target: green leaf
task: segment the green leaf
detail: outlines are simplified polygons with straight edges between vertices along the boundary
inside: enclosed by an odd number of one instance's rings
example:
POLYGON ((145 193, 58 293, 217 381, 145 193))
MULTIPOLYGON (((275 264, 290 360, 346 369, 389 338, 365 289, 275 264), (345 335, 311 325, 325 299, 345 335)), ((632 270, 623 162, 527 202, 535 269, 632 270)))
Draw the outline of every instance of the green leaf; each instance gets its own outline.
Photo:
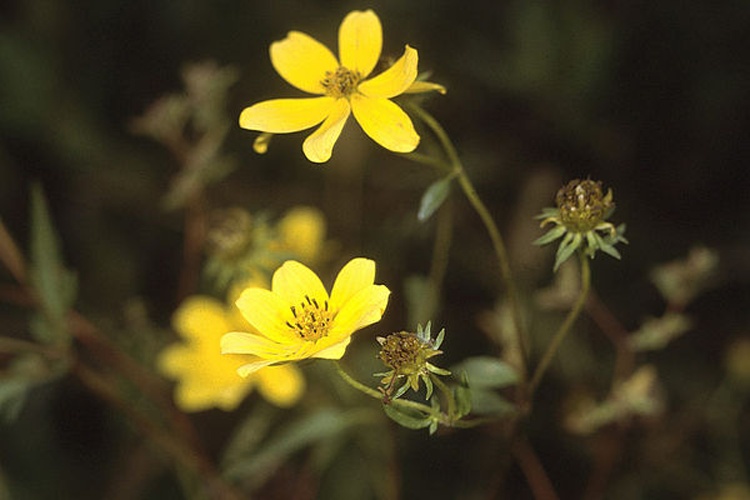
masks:
POLYGON ((533 242, 533 245, 541 246, 549 243, 559 238, 565 234, 567 230, 565 226, 559 225, 550 230, 545 234, 533 242))
POLYGON ((454 394, 456 405, 456 418, 460 419, 471 412, 472 406, 472 394, 471 390, 468 386, 468 381, 464 373, 463 381, 461 385, 457 385, 454 390, 454 394))
POLYGON ((433 418, 425 415, 419 411, 400 407, 393 404, 384 404, 383 408, 386 415, 400 425, 410 429, 421 429, 429 427, 433 420, 433 418))
POLYGON ((257 449, 252 452, 236 458, 236 462, 227 466, 223 475, 230 480, 241 480, 258 485, 265 479, 272 470, 284 461, 292 454, 305 447, 331 438, 346 432, 353 427, 374 421, 375 415, 369 410, 355 410, 344 412, 335 409, 325 408, 313 413, 307 414, 279 429, 274 436, 257 449))
POLYGON ((34 353, 25 353, 14 358, 7 366, 0 380, 0 419, 11 421, 17 418, 24 405, 29 390, 49 380, 58 373, 50 371, 45 359, 34 353))
POLYGON ((430 280, 426 277, 417 275, 410 275, 404 281, 404 292, 407 306, 408 316, 408 324, 419 324, 423 323, 433 316, 437 308, 438 302, 438 298, 430 280))
POLYGON ((488 416, 508 416, 514 414, 517 410, 515 406, 497 393, 490 390, 471 387, 472 412, 477 415, 488 416))
POLYGON ((456 373, 465 373, 471 388, 485 388, 496 389, 511 386, 517 384, 519 380, 518 374, 512 366, 496 358, 488 356, 479 356, 466 359, 451 369, 456 373))
POLYGON ((559 266, 567 260, 581 244, 582 238, 581 233, 568 233, 560 244, 556 253, 555 263, 553 269, 556 272, 559 266))
POLYGON ((450 188, 453 177, 452 175, 443 178, 431 184, 424 193, 422 197, 418 214, 418 220, 423 222, 430 218, 435 211, 442 205, 447 198, 450 192, 450 188))
POLYGON ((54 343, 63 343, 67 341, 68 337, 65 330, 65 316, 74 302, 77 290, 77 285, 75 275, 64 267, 60 253, 58 239, 56 235, 41 186, 33 183, 31 190, 31 232, 30 250, 32 266, 31 282, 38 295, 46 320, 50 323, 48 331, 50 336, 38 340, 54 343))

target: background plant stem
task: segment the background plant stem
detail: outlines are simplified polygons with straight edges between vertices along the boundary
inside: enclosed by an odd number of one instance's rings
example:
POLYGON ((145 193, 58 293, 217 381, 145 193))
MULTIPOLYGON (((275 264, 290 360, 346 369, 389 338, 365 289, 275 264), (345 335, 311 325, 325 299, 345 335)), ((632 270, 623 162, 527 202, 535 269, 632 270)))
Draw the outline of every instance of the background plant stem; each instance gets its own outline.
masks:
POLYGON ((434 133, 444 150, 448 159, 451 173, 457 177, 459 185, 470 203, 481 219, 490 237, 499 266, 501 279, 508 299, 511 305, 512 317, 518 339, 518 344, 521 350, 521 362, 520 371, 521 379, 525 381, 527 373, 523 323, 518 295, 512 275, 508 253, 501 233, 487 207, 479 196, 473 184, 467 174, 454 145, 444 129, 436 119, 422 108, 416 105, 408 106, 434 133))
POLYGON ((533 375, 529 384, 528 394, 530 398, 536 389, 563 341, 566 336, 585 305, 590 287, 590 267, 588 259, 584 253, 580 251, 578 251, 581 271, 581 288, 580 293, 576 302, 564 321, 552 339, 533 375))

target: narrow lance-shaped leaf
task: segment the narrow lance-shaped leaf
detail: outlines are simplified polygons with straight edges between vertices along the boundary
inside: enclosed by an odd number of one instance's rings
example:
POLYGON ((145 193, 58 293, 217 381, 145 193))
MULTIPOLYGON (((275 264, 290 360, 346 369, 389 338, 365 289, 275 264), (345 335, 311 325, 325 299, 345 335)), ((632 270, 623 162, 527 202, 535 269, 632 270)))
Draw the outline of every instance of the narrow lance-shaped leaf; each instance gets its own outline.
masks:
POLYGON ((445 202, 450 192, 450 188, 453 176, 447 176, 435 182, 429 186, 422 197, 418 214, 419 221, 423 222, 430 218, 435 211, 445 202))
POLYGON ((30 248, 32 264, 32 284, 39 297, 48 327, 46 332, 40 340, 58 342, 67 339, 64 332, 64 319, 75 298, 76 290, 76 283, 75 276, 65 268, 62 262, 58 240, 52 222, 41 186, 35 183, 31 189, 31 237, 30 248))
POLYGON ((384 404, 383 408, 386 415, 400 425, 410 429, 420 429, 429 427, 433 419, 415 410, 409 410, 398 407, 392 404, 384 404))

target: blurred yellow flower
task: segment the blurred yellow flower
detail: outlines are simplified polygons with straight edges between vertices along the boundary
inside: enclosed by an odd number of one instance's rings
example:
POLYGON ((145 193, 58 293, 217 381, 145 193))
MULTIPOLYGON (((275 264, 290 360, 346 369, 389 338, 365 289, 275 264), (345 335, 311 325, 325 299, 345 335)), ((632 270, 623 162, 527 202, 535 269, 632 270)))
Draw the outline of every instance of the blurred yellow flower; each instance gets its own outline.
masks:
POLYGON ((249 392, 256 387, 264 398, 277 406, 288 407, 296 403, 303 393, 305 382, 297 367, 290 365, 266 368, 255 373, 250 377, 244 378, 237 376, 237 369, 247 362, 247 356, 222 355, 219 347, 221 335, 233 330, 254 331, 239 314, 233 313, 234 306, 228 306, 209 296, 193 296, 184 301, 173 316, 173 327, 184 341, 167 346, 159 355, 158 366, 160 371, 177 382, 175 393, 175 402, 183 411, 194 412, 216 407, 229 411, 235 409, 249 392))
POLYGON ((390 292, 384 285, 375 285, 375 261, 363 258, 355 258, 348 262, 340 271, 334 283, 330 296, 318 276, 304 265, 296 261, 286 261, 273 275, 271 290, 254 287, 244 290, 236 303, 243 315, 261 334, 255 334, 242 331, 228 333, 221 338, 222 353, 249 355, 237 372, 243 377, 270 365, 309 358, 341 359, 354 332, 381 319, 387 305, 390 292))
POLYGON ((269 134, 298 132, 321 124, 303 143, 304 154, 312 162, 321 163, 330 160, 333 147, 351 113, 368 136, 385 148, 395 152, 407 153, 415 150, 420 140, 408 115, 390 99, 404 93, 446 91, 442 86, 425 82, 417 82, 418 51, 406 44, 404 54, 391 66, 380 74, 368 79, 380 57, 382 46, 382 29, 379 17, 371 10, 350 12, 341 23, 338 34, 339 58, 320 42, 302 32, 290 31, 285 39, 273 43, 270 47, 271 62, 278 73, 290 84, 301 90, 321 97, 277 99, 260 102, 243 110, 238 121, 242 128, 264 132, 256 141, 255 148, 258 153, 266 152, 270 138, 269 134))
POLYGON ((322 213, 315 208, 304 206, 298 206, 290 209, 277 224, 276 228, 278 241, 281 250, 293 254, 297 259, 310 265, 316 263, 319 258, 324 245, 326 229, 325 219, 322 213))

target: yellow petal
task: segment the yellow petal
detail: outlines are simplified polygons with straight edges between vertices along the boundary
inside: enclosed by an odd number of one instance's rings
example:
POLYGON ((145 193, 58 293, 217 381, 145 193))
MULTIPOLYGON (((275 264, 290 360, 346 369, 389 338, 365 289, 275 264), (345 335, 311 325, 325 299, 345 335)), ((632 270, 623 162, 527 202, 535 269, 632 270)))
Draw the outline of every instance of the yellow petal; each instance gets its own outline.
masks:
POLYGON ((263 101, 246 108, 241 112, 239 119, 240 127, 251 130, 273 133, 286 133, 295 132, 313 127, 324 120, 331 112, 334 107, 335 100, 330 97, 319 97, 318 98, 276 99, 263 101))
POLYGON ((255 378, 257 379, 258 391, 265 399, 274 404, 281 407, 289 407, 296 403, 304 392, 305 386, 305 381, 299 369, 293 363, 279 366, 269 366, 260 370, 255 373, 255 378))
POLYGON ((253 361, 269 360, 276 361, 285 359, 287 352, 284 345, 275 342, 261 335, 252 334, 244 332, 229 332, 221 337, 220 344, 221 353, 225 355, 228 354, 239 354, 252 355, 263 359, 257 359, 253 361))
POLYGON ((446 94, 448 90, 444 86, 436 83, 425 81, 415 81, 403 92, 407 94, 423 93, 435 91, 441 94, 446 94))
POLYGON ((363 289, 374 284, 375 272, 375 262, 369 259, 361 258, 356 258, 349 261, 341 270, 337 276, 332 289, 330 300, 330 305, 333 310, 338 310, 351 298, 358 292, 363 289))
POLYGON ((351 107, 346 99, 338 99, 326 119, 320 127, 303 142, 303 150, 308 160, 317 163, 323 163, 329 160, 331 156, 333 147, 341 132, 351 111, 351 107))
POLYGON ((246 364, 242 366, 237 369, 237 374, 241 377, 245 378, 255 373, 259 370, 273 364, 277 362, 276 360, 263 360, 259 361, 254 361, 250 363, 246 364))
POLYGON ((380 320, 387 306, 390 290, 383 285, 372 285, 361 290, 348 300, 337 313, 328 336, 333 340, 346 338, 356 331, 380 320))
POLYGON ((357 121, 368 136, 385 148, 395 152, 406 153, 413 151, 419 143, 420 138, 416 132, 410 118, 399 106, 385 98, 372 98, 354 94, 351 100, 352 110, 357 121))
POLYGON ((272 279, 272 288, 273 292, 284 301, 291 314, 290 306, 295 306, 305 301, 307 296, 310 300, 316 300, 322 308, 324 302, 328 300, 328 294, 319 277, 311 270, 306 266, 296 261, 289 260, 276 270, 272 279))
POLYGON ((271 291, 258 288, 248 288, 242 292, 236 302, 237 306, 245 319, 264 336, 278 343, 287 343, 295 341, 296 337, 285 322, 293 320, 293 316, 290 307, 291 303, 286 301, 279 295, 271 291))
POLYGON ((159 354, 157 358, 157 366, 160 372, 172 378, 180 378, 188 365, 192 362, 191 349, 187 344, 179 343, 175 343, 164 348, 159 354))
POLYGON ((331 346, 317 352, 312 357, 324 359, 341 359, 345 353, 347 347, 352 337, 348 336, 341 341, 331 346))
POLYGON ((303 91, 315 94, 322 94, 326 91, 321 82, 327 71, 335 72, 339 65, 337 59, 327 47, 308 35, 295 31, 290 31, 285 39, 273 43, 270 48, 271 61, 275 69, 287 82, 303 91))
POLYGON ((251 390, 253 386, 254 382, 251 380, 242 379, 235 374, 232 374, 241 382, 230 386, 217 388, 213 385, 208 383, 183 383, 178 386, 175 391, 175 402, 178 407, 186 412, 197 412, 207 410, 216 407, 226 411, 234 410, 251 390))
POLYGON ((366 11, 354 11, 348 14, 341 23, 339 30, 339 52, 341 65, 351 70, 357 71, 361 77, 365 77, 371 73, 378 61, 382 48, 382 28, 379 18, 371 9, 366 11))
POLYGON ((191 296, 185 300, 175 312, 172 318, 172 326, 183 338, 199 338, 207 336, 213 336, 217 338, 231 329, 227 317, 227 313, 225 305, 215 299, 205 296, 191 296))
POLYGON ((358 90, 363 94, 369 97, 386 98, 390 98, 401 94, 405 91, 414 83, 418 73, 418 54, 417 50, 407 45, 404 54, 388 69, 376 76, 363 82, 358 86, 358 90))

